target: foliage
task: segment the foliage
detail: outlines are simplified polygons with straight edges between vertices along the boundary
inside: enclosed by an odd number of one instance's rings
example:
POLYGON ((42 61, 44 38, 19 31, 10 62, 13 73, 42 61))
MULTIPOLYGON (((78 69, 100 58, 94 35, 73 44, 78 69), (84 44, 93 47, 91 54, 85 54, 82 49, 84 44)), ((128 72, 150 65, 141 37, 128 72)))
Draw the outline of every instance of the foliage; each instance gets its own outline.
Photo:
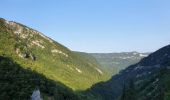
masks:
POLYGON ((95 62, 94 58, 87 55, 83 53, 79 54, 72 51, 60 44, 49 38, 45 36, 41 33, 35 30, 21 24, 15 22, 7 21, 3 19, 0 19, 0 57, 11 58, 8 60, 1 60, 1 68, 2 74, 1 78, 5 80, 0 81, 3 88, 1 88, 1 98, 5 98, 10 99, 13 97, 17 100, 23 100, 29 98, 32 92, 35 88, 39 88, 42 93, 44 98, 48 100, 48 98, 60 100, 70 100, 80 98, 87 98, 82 96, 85 95, 75 91, 82 91, 87 89, 94 84, 101 81, 105 80, 105 74, 101 75, 96 69, 100 66, 97 62, 95 62), (5 81, 6 78, 12 79, 5 81), (12 66, 9 62, 13 62, 12 66), (3 69, 7 67, 9 69, 3 69), (89 56, 90 60, 87 59, 89 56))
POLYGON ((66 99, 73 100, 77 100, 78 98, 73 92, 72 90, 62 84, 58 82, 56 82, 46 78, 44 75, 39 74, 34 71, 33 71, 30 69, 24 69, 18 64, 14 62, 10 59, 5 57, 0 56, 0 95, 0 99, 3 100, 29 100, 32 93, 35 89, 40 89, 43 95, 55 97, 53 98, 63 98, 61 99, 55 99, 58 100, 68 100, 66 99))
POLYGON ((120 100, 136 100, 137 96, 136 95, 136 91, 135 86, 133 80, 130 80, 129 84, 124 85, 123 92, 120 100), (127 85, 129 86, 126 86, 127 85))
MULTIPOLYGON (((45 36, 41 33, 35 30, 18 23, 12 22, 7 21, 3 19, 0 19, 0 55, 4 55, 7 57, 9 57, 15 61, 19 64, 24 68, 29 68, 34 71, 38 73, 42 74, 48 78, 53 80, 55 81, 59 81, 63 83, 67 86, 77 91, 80 90, 84 90, 88 88, 94 84, 95 83, 105 80, 105 74, 101 75, 95 68, 99 68, 100 65, 93 60, 88 60, 86 59, 86 54, 81 55, 74 52, 65 47, 49 38, 45 36), (52 52, 52 50, 56 50, 56 52, 52 52)), ((93 59, 95 58, 90 58, 93 59)))

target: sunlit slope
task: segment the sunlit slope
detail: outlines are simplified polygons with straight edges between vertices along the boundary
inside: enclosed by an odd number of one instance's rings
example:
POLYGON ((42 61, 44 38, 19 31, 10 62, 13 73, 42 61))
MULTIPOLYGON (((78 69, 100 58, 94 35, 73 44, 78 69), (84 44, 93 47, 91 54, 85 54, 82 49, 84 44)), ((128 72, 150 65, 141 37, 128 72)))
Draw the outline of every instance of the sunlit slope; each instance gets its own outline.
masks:
POLYGON ((8 57, 10 57, 16 62, 26 69, 30 69, 44 75, 44 76, 55 81, 59 81, 63 83, 74 90, 83 90, 88 88, 93 84, 97 82, 102 81, 104 76, 104 72, 100 69, 98 64, 96 62, 85 59, 85 57, 81 56, 77 53, 73 52, 67 48, 51 39, 45 36, 41 33, 35 30, 21 24, 14 22, 3 20, 5 19, 0 19, 0 55, 8 57))

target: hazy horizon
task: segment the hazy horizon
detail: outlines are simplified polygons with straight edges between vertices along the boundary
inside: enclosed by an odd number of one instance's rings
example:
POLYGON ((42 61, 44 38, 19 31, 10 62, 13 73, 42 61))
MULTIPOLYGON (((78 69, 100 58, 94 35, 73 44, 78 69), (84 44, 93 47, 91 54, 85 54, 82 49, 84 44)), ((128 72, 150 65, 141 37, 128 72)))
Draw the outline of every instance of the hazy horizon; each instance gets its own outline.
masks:
POLYGON ((102 0, 91 0, 81 1, 77 0, 65 1, 52 0, 44 1, 37 0, 32 2, 34 0, 12 0, 2 0, 0 6, 0 17, 4 18, 8 20, 15 21, 30 27, 37 30, 74 51, 86 52, 91 53, 102 53, 125 52, 130 52, 134 51, 141 52, 153 52, 164 46, 170 44, 170 9, 169 5, 170 1, 152 0, 148 1, 148 0, 139 1, 131 0, 122 1, 102 0))

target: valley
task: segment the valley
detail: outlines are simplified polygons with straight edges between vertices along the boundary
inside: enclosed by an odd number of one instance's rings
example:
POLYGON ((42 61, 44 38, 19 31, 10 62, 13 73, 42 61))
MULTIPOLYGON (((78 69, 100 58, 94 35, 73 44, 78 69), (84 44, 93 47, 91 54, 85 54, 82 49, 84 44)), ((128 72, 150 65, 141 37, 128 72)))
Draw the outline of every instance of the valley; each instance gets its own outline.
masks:
POLYGON ((122 70, 129 66, 138 62, 143 58, 148 56, 151 53, 147 53, 131 52, 124 52, 120 53, 93 53, 89 54, 91 55, 99 62, 102 67, 100 68, 106 70, 108 74, 109 72, 110 76, 112 76, 119 73, 122 70))
POLYGON ((30 100, 30 97, 34 90, 38 89, 41 93, 41 97, 45 100, 170 100, 170 81, 169 79, 170 75, 170 46, 168 45, 152 53, 127 52, 117 53, 87 53, 83 52, 73 51, 43 34, 40 32, 24 25, 13 21, 8 21, 2 18, 0 20, 0 88, 0 100, 30 100))

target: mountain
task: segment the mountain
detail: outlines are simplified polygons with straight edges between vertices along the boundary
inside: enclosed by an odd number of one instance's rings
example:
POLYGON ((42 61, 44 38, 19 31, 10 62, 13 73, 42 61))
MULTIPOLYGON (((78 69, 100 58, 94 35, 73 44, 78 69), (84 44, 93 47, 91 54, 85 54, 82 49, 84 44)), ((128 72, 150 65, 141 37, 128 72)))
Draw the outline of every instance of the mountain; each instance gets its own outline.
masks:
POLYGON ((123 52, 121 53, 90 53, 90 55, 91 55, 96 58, 96 59, 101 65, 101 69, 106 70, 110 75, 114 75, 118 73, 119 73, 120 70, 124 69, 129 66, 138 62, 143 58, 148 56, 150 54, 148 53, 129 52, 123 52))
POLYGON ((0 88, 0 100, 30 100, 33 91, 39 90, 43 99, 44 100, 169 100, 170 98, 170 54, 170 45, 164 47, 155 52, 148 55, 148 53, 141 53, 133 52, 102 54, 92 54, 80 52, 72 51, 48 37, 37 31, 19 23, 11 21, 6 20, 1 18, 0 21, 0 88), (112 76, 112 78, 107 81, 108 77, 108 71, 110 75, 112 74, 117 74, 112 76), (126 66, 131 65, 128 67, 126 66))
POLYGON ((92 87, 89 91, 100 95, 103 100, 165 100, 169 100, 170 96, 170 84, 169 86, 170 81, 169 76, 170 78, 170 67, 169 69, 170 63, 170 45, 168 45, 151 54, 147 57, 142 59, 140 62, 130 66, 123 70, 118 74, 112 77, 109 81, 105 82, 98 83, 92 87))
MULTIPOLYGON (((16 71, 14 70, 20 69, 19 73, 14 73, 14 75, 18 76, 23 75, 24 79, 25 83, 18 80, 17 80, 15 76, 13 76, 17 81, 15 82, 20 82, 17 84, 23 84, 23 86, 27 81, 32 83, 32 81, 28 81, 30 80, 32 79, 34 73, 40 77, 38 83, 33 85, 31 84, 27 86, 29 87, 23 87, 25 90, 30 87, 27 92, 29 93, 26 97, 30 94, 31 91, 33 91, 33 87, 40 87, 38 86, 36 85, 42 85, 40 88, 40 92, 46 93, 49 95, 50 94, 55 94, 53 93, 48 93, 50 91, 48 90, 45 91, 42 87, 50 88, 50 87, 43 84, 49 83, 44 81, 41 82, 41 76, 43 81, 45 79, 49 80, 53 80, 52 84, 54 85, 53 82, 57 84, 58 83, 62 83, 64 86, 59 89, 59 94, 68 94, 68 98, 69 97, 69 93, 72 93, 74 91, 81 91, 85 90, 90 87, 94 84, 101 81, 105 80, 105 72, 101 69, 99 68, 100 64, 97 63, 94 57, 85 53, 80 53, 72 51, 60 44, 50 38, 35 30, 19 23, 11 21, 7 21, 7 20, 1 18, 0 21, 0 55, 2 60, 0 62, 2 63, 1 65, 2 69, 5 67, 10 68, 8 69, 9 73, 12 73, 16 71), (72 91, 70 92, 64 92, 61 90, 65 90, 72 91), (17 68, 11 69, 13 65, 17 68), (9 63, 4 65, 3 66, 4 62, 9 63), (11 61, 12 65, 9 65, 11 61), (26 80, 25 79, 26 77, 28 80, 26 80), (28 73, 27 75, 27 71, 28 69, 28 73), (26 75, 23 74, 25 73, 26 75)), ((22 89, 16 88, 16 93, 23 93, 22 87, 19 87, 22 89)), ((7 87, 3 89, 1 89, 0 88, 1 92, 5 94, 8 89, 7 87)), ((7 85, 8 83, 9 87, 10 87, 10 83, 9 81, 5 82, 1 81, 1 83, 7 85)), ((2 70, 0 69, 3 73, 7 73, 6 70, 2 70)), ((53 87, 52 91, 55 92, 54 89, 57 89, 53 87)), ((59 84, 57 88, 62 86, 60 85, 59 84)), ((14 83, 15 79, 11 82, 14 83)), ((12 80, 12 76, 8 76, 11 78, 12 80)), ((13 88, 8 88, 11 89, 15 88, 14 86, 13 88)))

